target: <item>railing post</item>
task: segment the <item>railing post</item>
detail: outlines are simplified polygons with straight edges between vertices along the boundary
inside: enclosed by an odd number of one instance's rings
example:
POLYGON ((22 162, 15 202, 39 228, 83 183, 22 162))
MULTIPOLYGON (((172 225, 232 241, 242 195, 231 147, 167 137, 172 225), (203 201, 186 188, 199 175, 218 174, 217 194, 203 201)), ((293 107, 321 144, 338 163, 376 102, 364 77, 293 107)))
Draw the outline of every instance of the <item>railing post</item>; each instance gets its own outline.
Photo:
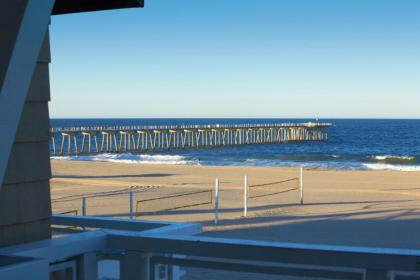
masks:
POLYGON ((248 178, 246 175, 244 178, 244 213, 244 217, 247 217, 247 210, 248 194, 248 178))
POLYGON ((217 224, 218 224, 219 216, 219 180, 220 179, 216 178, 215 185, 215 195, 214 212, 214 223, 217 224))
POLYGON ((150 254, 133 251, 128 251, 123 254, 120 265, 120 280, 129 280, 133 279, 144 280, 149 280, 152 272, 154 271, 150 271, 150 259, 151 255, 150 254))
POLYGON ((303 167, 301 167, 300 170, 300 181, 299 179, 300 185, 300 204, 303 205, 304 203, 304 189, 303 178, 304 180, 303 175, 303 167))
POLYGON ((385 280, 390 279, 389 273, 385 270, 373 269, 366 269, 364 279, 367 280, 385 280))
POLYGON ((87 214, 87 209, 86 198, 84 195, 82 198, 82 216, 86 216, 87 214))
POLYGON ((86 253, 82 255, 81 255, 76 258, 77 266, 77 279, 84 280, 91 280, 98 279, 98 265, 96 253, 86 253))
POLYGON ((133 219, 134 218, 133 211, 133 194, 132 190, 129 194, 129 207, 130 219, 133 219))

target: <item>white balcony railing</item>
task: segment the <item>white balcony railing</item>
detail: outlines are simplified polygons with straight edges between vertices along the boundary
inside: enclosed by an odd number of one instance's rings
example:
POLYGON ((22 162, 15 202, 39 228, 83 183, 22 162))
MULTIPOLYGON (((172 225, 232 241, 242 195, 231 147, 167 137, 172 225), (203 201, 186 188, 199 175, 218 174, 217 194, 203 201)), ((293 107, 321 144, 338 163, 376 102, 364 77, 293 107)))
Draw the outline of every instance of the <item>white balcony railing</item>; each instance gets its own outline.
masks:
POLYGON ((68 234, 53 239, 0 249, 0 279, 26 279, 29 274, 31 279, 49 279, 50 275, 58 279, 99 279, 103 277, 122 279, 170 279, 181 278, 182 272, 178 267, 189 267, 229 271, 305 277, 319 277, 330 279, 420 279, 420 250, 414 250, 316 245, 215 238, 195 236, 202 231, 200 224, 184 223, 172 223, 106 218, 55 215, 52 220, 55 231, 68 234))

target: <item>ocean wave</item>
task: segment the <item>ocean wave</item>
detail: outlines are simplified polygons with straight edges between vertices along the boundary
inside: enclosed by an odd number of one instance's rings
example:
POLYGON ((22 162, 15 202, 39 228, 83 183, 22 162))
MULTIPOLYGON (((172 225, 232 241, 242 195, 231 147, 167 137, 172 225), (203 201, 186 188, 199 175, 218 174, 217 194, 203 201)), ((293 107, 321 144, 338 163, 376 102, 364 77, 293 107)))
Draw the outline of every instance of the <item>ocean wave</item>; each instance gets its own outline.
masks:
POLYGON ((341 155, 333 154, 278 154, 276 157, 277 160, 291 161, 302 162, 333 161, 337 161, 346 160, 341 155))
POLYGON ((407 156, 403 156, 387 155, 380 155, 378 156, 374 156, 372 157, 378 160, 396 159, 405 160, 411 161, 415 159, 415 157, 407 156))
POLYGON ((109 162, 130 163, 153 164, 169 164, 192 165, 200 165, 199 160, 193 159, 189 159, 185 157, 178 155, 150 155, 125 153, 123 154, 103 154, 84 156, 57 156, 51 157, 51 159, 62 160, 87 161, 98 161, 109 162))
POLYGON ((213 165, 217 166, 221 165, 234 166, 250 166, 273 167, 300 168, 302 167, 308 169, 323 169, 346 170, 362 170, 367 169, 362 166, 360 162, 344 161, 305 161, 307 162, 288 160, 290 161, 274 159, 261 159, 249 158, 244 161, 228 161, 221 164, 217 161, 205 162, 205 165, 213 165))
POLYGON ((393 164, 377 163, 364 163, 363 166, 364 167, 367 169, 372 170, 386 170, 405 171, 420 171, 420 165, 397 165, 393 164))
POLYGON ((377 155, 375 156, 371 156, 370 159, 372 161, 384 163, 395 164, 409 164, 415 161, 417 159, 416 158, 412 156, 408 156, 390 155, 377 155))

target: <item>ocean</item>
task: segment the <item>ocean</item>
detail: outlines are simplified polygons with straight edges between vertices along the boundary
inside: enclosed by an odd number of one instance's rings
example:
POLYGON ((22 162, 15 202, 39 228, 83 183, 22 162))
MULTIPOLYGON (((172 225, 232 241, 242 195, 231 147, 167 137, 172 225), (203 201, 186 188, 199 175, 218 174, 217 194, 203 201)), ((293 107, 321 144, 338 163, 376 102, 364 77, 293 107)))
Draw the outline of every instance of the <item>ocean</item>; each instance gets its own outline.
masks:
MULTIPOLYGON (((319 122, 330 122, 334 125, 328 129, 328 140, 321 142, 300 142, 284 144, 249 145, 199 149, 164 151, 145 154, 104 154, 88 156, 68 157, 53 157, 57 159, 72 160, 86 160, 147 163, 154 164, 188 164, 214 166, 275 166, 335 169, 368 170, 387 170, 420 171, 420 120, 384 119, 323 119, 319 122)), ((51 119, 51 127, 88 126, 162 125, 227 124, 305 122, 317 120, 311 119, 51 119)))

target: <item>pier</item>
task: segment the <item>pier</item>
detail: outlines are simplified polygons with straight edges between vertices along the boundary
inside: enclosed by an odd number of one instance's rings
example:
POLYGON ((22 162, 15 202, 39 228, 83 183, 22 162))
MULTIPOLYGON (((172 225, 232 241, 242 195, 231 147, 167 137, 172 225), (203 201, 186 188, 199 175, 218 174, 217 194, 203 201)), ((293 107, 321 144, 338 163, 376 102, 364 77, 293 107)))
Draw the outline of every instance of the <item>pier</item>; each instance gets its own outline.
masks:
POLYGON ((329 123, 308 122, 303 123, 260 124, 210 125, 151 126, 116 126, 106 127, 102 126, 82 127, 54 127, 50 128, 51 142, 51 153, 55 156, 106 153, 143 153, 166 150, 214 147, 259 144, 278 144, 301 141, 325 141, 328 137, 326 130, 333 124, 329 123))

